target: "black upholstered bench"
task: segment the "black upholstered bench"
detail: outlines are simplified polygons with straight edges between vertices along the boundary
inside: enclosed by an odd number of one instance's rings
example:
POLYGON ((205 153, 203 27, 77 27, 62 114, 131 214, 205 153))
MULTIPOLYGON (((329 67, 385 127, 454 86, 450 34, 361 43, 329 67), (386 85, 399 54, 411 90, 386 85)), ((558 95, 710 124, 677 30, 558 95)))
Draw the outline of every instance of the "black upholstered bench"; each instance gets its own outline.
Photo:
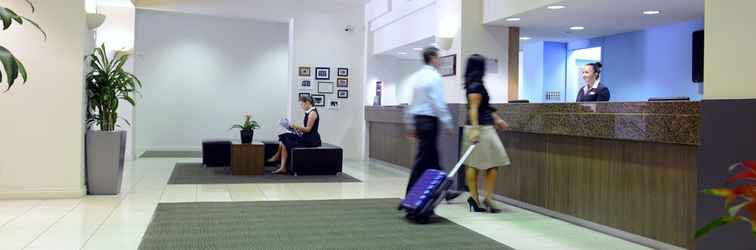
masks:
POLYGON ((342 172, 343 154, 342 148, 334 145, 324 144, 319 147, 309 148, 295 148, 290 151, 289 172, 294 175, 335 175, 342 172))
POLYGON ((204 166, 209 167, 226 167, 230 166, 231 148, 232 143, 231 140, 225 140, 222 139, 218 140, 203 140, 202 145, 202 162, 204 166))

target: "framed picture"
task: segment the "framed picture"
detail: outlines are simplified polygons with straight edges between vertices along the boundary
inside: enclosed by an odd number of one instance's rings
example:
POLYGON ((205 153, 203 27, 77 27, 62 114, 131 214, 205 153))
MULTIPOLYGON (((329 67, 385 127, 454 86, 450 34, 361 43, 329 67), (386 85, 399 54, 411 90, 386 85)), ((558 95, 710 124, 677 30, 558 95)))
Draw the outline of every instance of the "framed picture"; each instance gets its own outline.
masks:
POLYGON ((349 97, 349 91, 347 90, 338 90, 337 93, 337 98, 342 99, 348 99, 349 97))
POLYGON ((349 69, 347 68, 338 68, 337 71, 337 76, 340 77, 348 77, 349 75, 349 69))
POLYGON ((349 86, 349 79, 347 78, 337 78, 337 87, 342 88, 348 88, 349 86))
POLYGON ((324 67, 317 67, 316 70, 315 75, 315 79, 318 80, 329 80, 331 79, 330 74, 330 68, 324 67))
POLYGON ((309 97, 312 95, 310 93, 302 92, 303 93, 299 93, 299 98, 306 97, 304 96, 309 97))
POLYGON ((325 96, 323 95, 314 95, 316 94, 310 96, 313 98, 314 105, 317 107, 325 107, 325 96))
POLYGON ((312 89, 312 84, 310 80, 302 80, 300 85, 300 89, 312 89))
POLYGON ((323 94, 333 94, 334 92, 334 83, 332 82, 318 82, 318 85, 317 92, 323 94))
POLYGON ((303 77, 307 77, 311 76, 311 68, 309 67, 299 67, 299 76, 303 77))
POLYGON ((441 63, 440 64, 439 69, 439 73, 444 77, 457 75, 456 74, 456 54, 452 55, 446 56, 440 58, 441 63))
POLYGON ((330 103, 328 107, 328 109, 333 110, 338 110, 340 109, 340 105, 339 101, 330 101, 330 103))

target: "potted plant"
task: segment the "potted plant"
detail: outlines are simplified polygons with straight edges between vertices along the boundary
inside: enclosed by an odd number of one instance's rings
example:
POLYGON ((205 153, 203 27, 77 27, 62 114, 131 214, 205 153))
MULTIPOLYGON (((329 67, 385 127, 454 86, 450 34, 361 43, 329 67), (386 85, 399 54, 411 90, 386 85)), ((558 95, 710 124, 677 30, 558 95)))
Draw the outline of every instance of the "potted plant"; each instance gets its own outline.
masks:
POLYGON ((251 114, 245 114, 243 124, 236 124, 231 127, 231 129, 236 129, 234 128, 240 129, 241 140, 242 144, 251 144, 253 140, 254 136, 254 130, 259 128, 260 126, 258 122, 252 119, 251 114))
MULTIPOLYGON (((116 131, 119 117, 117 112, 121 99, 135 106, 134 96, 141 87, 141 81, 134 75, 124 70, 123 66, 128 60, 130 54, 123 52, 116 52, 112 58, 108 57, 104 43, 101 47, 95 48, 92 54, 86 57, 92 70, 86 76, 86 87, 88 99, 87 117, 88 127, 86 138, 86 159, 87 185, 89 193, 95 195, 116 195, 120 189, 122 178, 126 139, 126 131, 116 131)), ((122 119, 129 126, 129 121, 122 119)))
POLYGON ((748 223, 753 227, 751 232, 756 238, 756 184, 752 182, 756 181, 756 161, 751 160, 738 163, 730 167, 731 172, 742 168, 742 171, 736 173, 726 180, 726 184, 732 184, 740 181, 745 182, 731 188, 714 188, 703 190, 705 194, 724 198, 724 207, 727 212, 727 214, 712 221, 697 231, 695 237, 697 239, 706 235, 716 229, 729 224, 739 222, 744 222, 748 223), (747 216, 742 214, 743 210, 747 211, 751 216, 747 216))
MULTIPOLYGON (((5 76, 1 70, 0 73, 0 83, 6 81, 8 85, 5 91, 9 90, 20 76, 23 83, 27 82, 28 75, 25 67, 20 60, 19 60, 12 54, 10 50, 0 45, 0 64, 5 71, 5 76)), ((45 40, 47 39, 47 35, 37 23, 26 17, 18 15, 13 10, 4 7, 0 4, 0 20, 2 23, 2 30, 6 30, 10 28, 14 21, 22 26, 25 21, 36 27, 42 34, 45 40)), ((30 0, 26 0, 33 14, 35 12, 35 8, 30 0)))

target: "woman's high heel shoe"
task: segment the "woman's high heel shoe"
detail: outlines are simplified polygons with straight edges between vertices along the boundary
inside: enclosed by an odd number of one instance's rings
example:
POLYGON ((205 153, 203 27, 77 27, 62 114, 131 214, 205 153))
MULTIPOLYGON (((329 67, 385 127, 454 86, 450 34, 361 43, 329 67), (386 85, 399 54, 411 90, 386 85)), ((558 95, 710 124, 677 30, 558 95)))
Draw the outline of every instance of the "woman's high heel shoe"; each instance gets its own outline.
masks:
POLYGON ((478 205, 477 201, 470 197, 467 201, 469 206, 470 212, 483 212, 487 211, 486 209, 482 208, 478 205))
POLYGON ((486 199, 486 200, 483 201, 483 204, 487 207, 487 211, 491 213, 501 213, 502 211, 502 210, 493 206, 493 203, 486 199))

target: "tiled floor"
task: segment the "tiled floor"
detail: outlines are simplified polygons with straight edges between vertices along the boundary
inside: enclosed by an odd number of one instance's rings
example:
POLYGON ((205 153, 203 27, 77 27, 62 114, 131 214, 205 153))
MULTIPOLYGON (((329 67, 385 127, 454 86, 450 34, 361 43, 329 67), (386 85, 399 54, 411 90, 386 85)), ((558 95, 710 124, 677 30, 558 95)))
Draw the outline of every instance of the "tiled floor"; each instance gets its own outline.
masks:
MULTIPOLYGON (((67 200, 22 200, 0 201, 0 250, 11 249, 103 249, 112 250, 137 248, 148 225, 155 208, 159 202, 188 202, 211 201, 215 202, 320 199, 399 198, 403 195, 408 175, 374 162, 346 162, 344 172, 363 181, 362 183, 280 184, 181 185, 166 185, 175 162, 198 161, 198 159, 142 159, 128 163, 122 194, 116 197, 89 197, 67 200)), ((502 205, 506 212, 499 214, 469 213, 463 203, 443 205, 436 210, 438 214, 473 230, 517 249, 610 249, 614 250, 629 249, 647 249, 642 246, 518 208, 502 205)))

